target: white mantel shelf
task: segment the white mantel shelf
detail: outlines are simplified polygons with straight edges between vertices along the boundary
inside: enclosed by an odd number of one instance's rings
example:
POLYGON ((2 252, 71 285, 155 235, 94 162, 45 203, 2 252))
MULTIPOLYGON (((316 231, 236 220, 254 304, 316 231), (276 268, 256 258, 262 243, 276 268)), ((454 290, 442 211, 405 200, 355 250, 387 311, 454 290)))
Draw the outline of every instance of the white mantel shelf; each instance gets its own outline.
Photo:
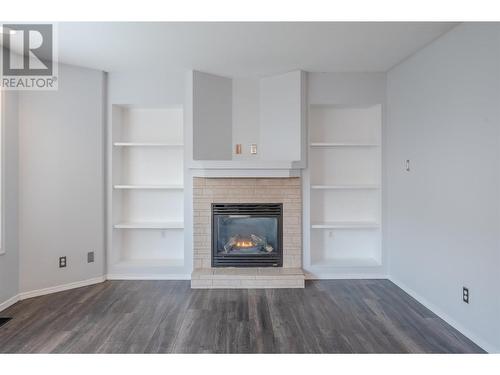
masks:
POLYGON ((194 177, 212 177, 216 178, 233 177, 257 177, 272 178, 295 177, 299 177, 304 166, 300 162, 280 161, 270 161, 236 160, 215 160, 211 161, 195 161, 191 162, 189 169, 191 169, 194 177))

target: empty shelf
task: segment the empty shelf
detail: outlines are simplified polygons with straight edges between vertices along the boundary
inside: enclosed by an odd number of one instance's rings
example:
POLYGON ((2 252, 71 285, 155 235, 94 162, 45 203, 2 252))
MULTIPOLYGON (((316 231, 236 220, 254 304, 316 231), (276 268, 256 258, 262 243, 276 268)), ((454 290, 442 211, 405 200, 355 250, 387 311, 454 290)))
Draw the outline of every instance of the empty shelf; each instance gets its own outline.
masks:
POLYGON ((310 144, 311 147, 378 147, 379 145, 380 144, 372 143, 317 143, 315 142, 310 144))
POLYGON ((114 185, 114 189, 164 189, 179 190, 183 190, 183 185, 114 185))
POLYGON ((116 142, 112 145, 119 147, 172 147, 182 147, 185 145, 178 143, 174 143, 142 142, 116 142))
POLYGON ((331 222, 313 223, 311 226, 312 229, 356 229, 379 228, 379 224, 375 222, 342 222, 331 222))
POLYGON ((115 224, 114 227, 116 229, 180 229, 184 228, 184 223, 181 221, 174 221, 172 222, 126 222, 115 224))
POLYGON ((381 187, 378 185, 311 185, 311 189, 325 190, 329 190, 330 189, 334 190, 338 189, 339 190, 343 189, 350 190, 371 190, 378 189, 381 187))

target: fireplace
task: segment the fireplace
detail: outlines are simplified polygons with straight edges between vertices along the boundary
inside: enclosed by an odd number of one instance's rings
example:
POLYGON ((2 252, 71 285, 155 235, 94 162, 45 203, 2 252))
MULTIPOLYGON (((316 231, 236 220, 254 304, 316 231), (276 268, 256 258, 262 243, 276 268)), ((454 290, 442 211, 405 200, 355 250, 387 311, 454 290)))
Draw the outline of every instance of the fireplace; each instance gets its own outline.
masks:
POLYGON ((283 230, 283 207, 282 203, 244 204, 212 203, 212 267, 283 267, 283 240, 282 236, 283 230))

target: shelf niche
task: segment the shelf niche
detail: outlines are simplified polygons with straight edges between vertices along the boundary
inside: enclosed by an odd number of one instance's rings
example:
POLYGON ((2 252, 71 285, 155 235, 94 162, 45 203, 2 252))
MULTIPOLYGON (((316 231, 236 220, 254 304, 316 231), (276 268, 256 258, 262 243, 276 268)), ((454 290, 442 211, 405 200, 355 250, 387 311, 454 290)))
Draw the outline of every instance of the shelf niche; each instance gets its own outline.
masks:
POLYGON ((140 277, 159 277, 182 272, 185 263, 184 254, 184 193, 183 189, 184 175, 183 162, 184 158, 183 137, 183 108, 142 108, 126 105, 112 105, 112 112, 110 150, 110 173, 112 181, 112 187, 110 191, 112 211, 109 225, 110 237, 108 273, 117 278, 133 275, 140 277))
POLYGON ((309 130, 310 150, 309 157, 310 195, 310 226, 309 263, 311 267, 320 267, 333 270, 344 267, 355 268, 377 267, 382 265, 381 239, 381 105, 366 107, 350 107, 330 105, 311 105, 309 109, 309 130))

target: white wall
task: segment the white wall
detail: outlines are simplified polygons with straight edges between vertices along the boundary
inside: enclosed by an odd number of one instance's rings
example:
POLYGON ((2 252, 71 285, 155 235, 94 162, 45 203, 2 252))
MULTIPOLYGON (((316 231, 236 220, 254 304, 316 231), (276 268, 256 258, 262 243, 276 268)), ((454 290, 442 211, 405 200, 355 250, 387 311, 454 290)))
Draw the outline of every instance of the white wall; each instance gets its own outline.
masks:
POLYGON ((139 107, 148 107, 157 108, 178 106, 183 104, 184 99, 185 77, 185 73, 174 73, 162 71, 126 71, 122 72, 112 72, 108 73, 108 102, 112 104, 133 104, 139 107))
POLYGON ((308 100, 309 104, 330 104, 365 107, 377 104, 385 103, 386 93, 386 73, 308 73, 308 100))
POLYGON ((387 174, 387 205, 388 227, 386 243, 390 256, 390 274, 393 279, 487 350, 500 351, 500 198, 500 24, 461 24, 388 73, 387 174), (470 289, 470 304, 462 303, 462 285, 470 289), (404 159, 411 159, 411 172, 404 172, 404 159))
POLYGON ((6 254, 0 255, 0 311, 7 306, 2 304, 18 294, 19 288, 19 265, 18 242, 18 156, 18 134, 17 111, 18 102, 17 93, 10 91, 6 91, 1 93, 2 106, 1 111, 3 127, 2 142, 2 154, 3 208, 2 247, 6 254))
POLYGON ((102 72, 81 68, 59 65, 59 90, 51 92, 43 91, 24 91, 19 93, 19 235, 20 261, 20 292, 26 292, 103 276, 104 268, 104 89, 105 76, 102 72), (68 268, 58 268, 59 256, 67 256, 68 268), (87 251, 95 251, 95 263, 87 263, 87 251))

